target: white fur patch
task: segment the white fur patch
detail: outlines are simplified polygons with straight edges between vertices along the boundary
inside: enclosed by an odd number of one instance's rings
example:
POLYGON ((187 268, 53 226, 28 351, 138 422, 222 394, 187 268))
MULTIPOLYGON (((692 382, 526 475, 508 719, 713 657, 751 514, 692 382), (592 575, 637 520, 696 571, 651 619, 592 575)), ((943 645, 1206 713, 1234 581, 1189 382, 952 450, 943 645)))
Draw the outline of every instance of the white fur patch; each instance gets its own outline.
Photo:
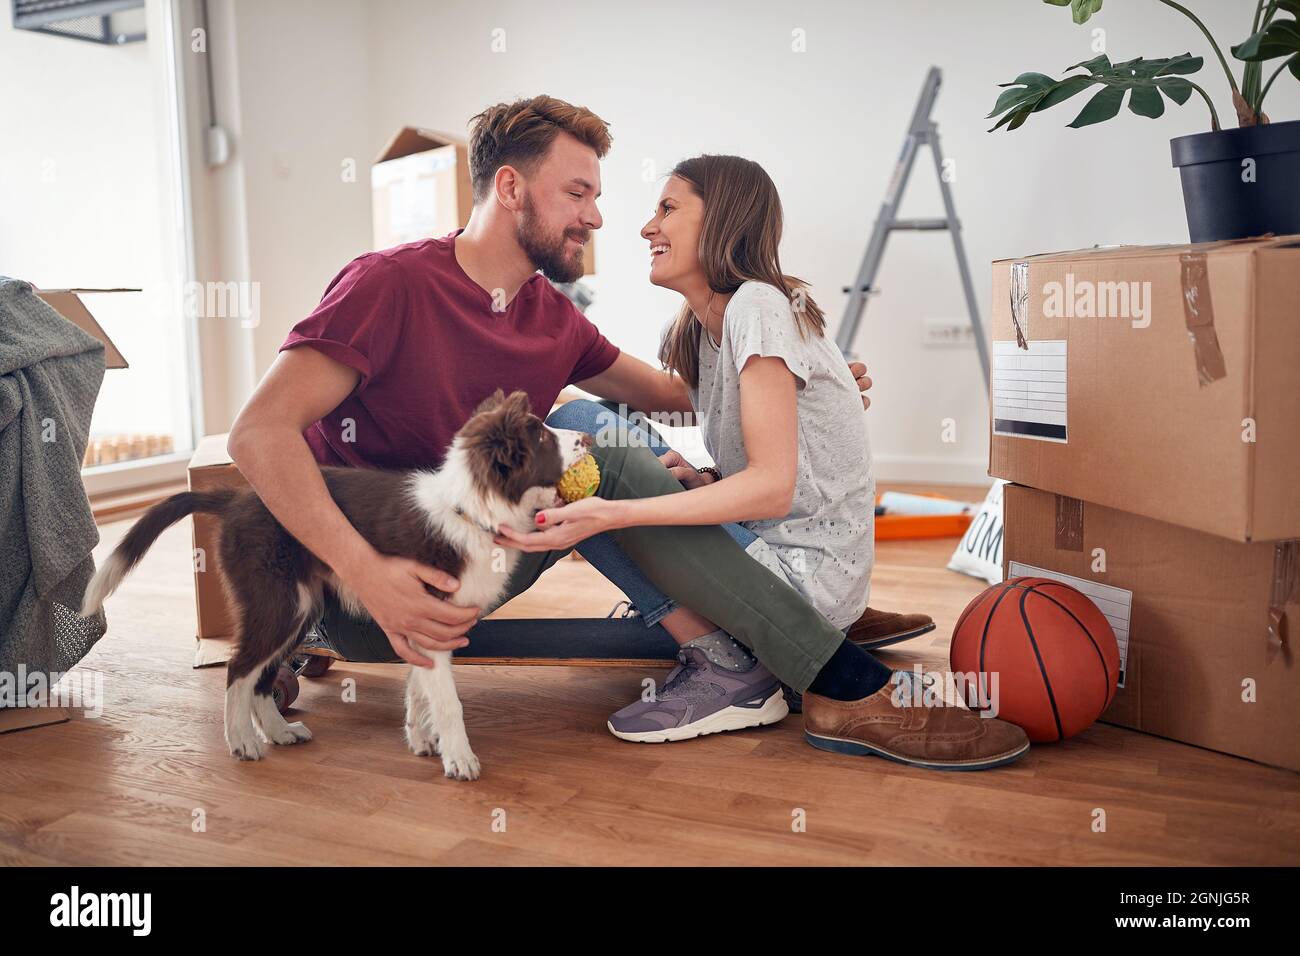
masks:
POLYGON ((114 551, 97 570, 88 584, 83 596, 83 602, 79 613, 82 618, 94 617, 101 609, 104 601, 118 588, 126 573, 124 557, 114 551))

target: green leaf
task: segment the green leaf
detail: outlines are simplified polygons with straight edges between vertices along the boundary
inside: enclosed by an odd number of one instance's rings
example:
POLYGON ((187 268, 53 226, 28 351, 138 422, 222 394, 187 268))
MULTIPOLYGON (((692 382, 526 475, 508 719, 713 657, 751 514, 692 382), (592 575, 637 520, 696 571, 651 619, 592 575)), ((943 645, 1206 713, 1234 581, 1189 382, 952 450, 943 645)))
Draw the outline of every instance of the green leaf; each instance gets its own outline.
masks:
POLYGON ((1079 68, 1083 68, 1093 73, 1104 71, 1108 72, 1113 69, 1108 56, 1104 54, 1090 60, 1077 63, 1067 68, 1067 70, 1071 70, 1079 68))
POLYGON ((1149 61, 1153 63, 1161 62, 1165 64, 1155 75, 1161 76, 1176 75, 1187 75, 1197 72, 1202 68, 1204 61, 1202 57, 1192 56, 1189 52, 1181 55, 1169 58, 1164 61, 1149 61))
POLYGON ((1230 51, 1235 58, 1243 60, 1250 60, 1255 58, 1267 28, 1267 26, 1253 34, 1241 43, 1230 47, 1230 51))
POLYGON ((1077 0, 1072 5, 1072 14, 1076 17, 1075 23, 1083 23, 1093 14, 1101 11, 1103 4, 1103 0, 1077 0), (1078 20, 1080 9, 1086 10, 1082 18, 1078 20))
POLYGON ((1191 82, 1179 77, 1169 77, 1157 80, 1156 85, 1161 91, 1178 105, 1184 105, 1192 95, 1193 89, 1191 82))
POLYGON ((1035 102, 1044 95, 1045 90, 1021 87, 1016 87, 1006 90, 1000 94, 993 109, 985 118, 990 118, 1007 110, 1016 108, 1024 105, 1028 102, 1035 102))
POLYGON ((1033 108, 1034 113, 1051 107, 1073 96, 1092 85, 1096 81, 1090 76, 1075 75, 1059 82, 1042 97, 1033 108))
POLYGON ((1137 72, 1137 68, 1151 61, 1145 61, 1140 57, 1134 59, 1113 64, 1109 72, 1115 76, 1128 76, 1137 72))
POLYGON ((1300 27, 1295 20, 1282 20, 1272 22, 1240 44, 1230 48, 1235 58, 1245 61, 1264 61, 1282 56, 1288 56, 1300 52, 1300 27))
POLYGON ((1008 126, 1008 130, 1014 129, 1023 124, 1032 111, 1032 106, 1021 106, 1007 112, 988 132, 992 132, 1009 123, 1014 123, 1008 126))
MULTIPOLYGON (((1045 89, 1053 85, 1056 81, 1052 78, 1043 74, 1034 72, 1027 72, 1019 75, 1012 83, 1033 88, 1045 89)), ((1013 85, 1011 84, 1001 84, 1004 85, 1013 85)))
POLYGON ((1104 88, 1091 98, 1070 126, 1076 128, 1105 121, 1116 116, 1123 104, 1125 93, 1132 90, 1128 108, 1136 114, 1153 118, 1161 116, 1166 109, 1162 93, 1178 105, 1186 103, 1195 87, 1180 75, 1195 73, 1203 67, 1204 59, 1188 53, 1150 60, 1140 57, 1114 64, 1103 54, 1073 66, 1069 70, 1085 69, 1086 73, 1070 75, 1059 81, 1040 73, 1030 72, 1020 74, 1015 82, 998 85, 1004 88, 988 118, 1003 114, 991 131, 1003 128, 1014 130, 1023 124, 1031 113, 1046 110, 1074 96, 1092 85, 1101 84, 1104 88))
POLYGON ((1102 7, 1103 0, 1043 0, 1050 5, 1061 7, 1070 6, 1073 22, 1077 24, 1084 24, 1095 13, 1099 11, 1102 7))
POLYGON ((1164 102, 1158 90, 1153 86, 1140 86, 1133 88, 1128 103, 1130 111, 1138 115, 1157 119, 1165 110, 1164 102))
POLYGON ((1007 126, 1008 131, 1014 130, 1024 123, 1032 111, 1027 109, 1022 109, 1014 114, 1011 123, 1007 126))
POLYGON ((1079 128, 1105 121, 1116 116, 1123 102, 1125 90, 1120 87, 1106 86, 1090 99, 1078 116, 1068 126, 1072 128, 1079 128))

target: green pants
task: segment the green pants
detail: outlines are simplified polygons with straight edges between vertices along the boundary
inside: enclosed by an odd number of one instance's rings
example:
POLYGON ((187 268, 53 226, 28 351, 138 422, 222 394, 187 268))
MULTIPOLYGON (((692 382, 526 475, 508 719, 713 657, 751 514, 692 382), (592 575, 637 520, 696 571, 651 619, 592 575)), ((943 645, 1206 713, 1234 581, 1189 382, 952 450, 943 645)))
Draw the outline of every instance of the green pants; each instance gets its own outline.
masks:
MULTIPOLYGON (((813 608, 799 593, 753 558, 722 528, 715 526, 638 526, 610 532, 614 539, 654 585, 667 596, 718 625, 748 647, 780 679, 802 694, 844 639, 844 633, 813 608)), ((609 499, 646 498, 685 490, 649 448, 638 446, 597 447, 590 449, 600 465, 601 479, 597 495, 609 499)), ((349 660, 365 662, 398 661, 383 631, 372 622, 358 622, 332 600, 327 601, 323 625, 333 647, 349 660)), ((545 571, 573 549, 521 553, 503 596, 495 605, 481 609, 484 616, 530 587, 545 571)), ((473 643, 473 630, 466 635, 473 643)))

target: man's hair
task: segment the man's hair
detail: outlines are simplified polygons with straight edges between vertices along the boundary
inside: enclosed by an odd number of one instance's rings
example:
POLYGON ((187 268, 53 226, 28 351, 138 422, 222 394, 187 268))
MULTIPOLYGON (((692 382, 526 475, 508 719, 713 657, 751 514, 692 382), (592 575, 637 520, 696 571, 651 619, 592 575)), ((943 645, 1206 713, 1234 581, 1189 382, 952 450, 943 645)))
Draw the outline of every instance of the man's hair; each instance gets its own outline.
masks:
POLYGON ((607 123, 590 110, 547 95, 541 95, 508 103, 500 103, 486 109, 470 120, 469 163, 475 204, 482 202, 490 192, 496 172, 502 165, 511 165, 528 172, 544 157, 558 133, 565 131, 592 148, 601 159, 610 149, 611 141, 607 123))

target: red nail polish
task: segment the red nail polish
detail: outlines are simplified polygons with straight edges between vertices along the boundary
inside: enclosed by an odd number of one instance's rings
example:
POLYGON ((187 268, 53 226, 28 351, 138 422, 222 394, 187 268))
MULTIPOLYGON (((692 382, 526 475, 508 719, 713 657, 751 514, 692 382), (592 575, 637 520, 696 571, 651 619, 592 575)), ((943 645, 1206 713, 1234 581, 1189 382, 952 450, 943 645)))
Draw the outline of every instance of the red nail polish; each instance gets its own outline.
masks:
POLYGON ((543 512, 538 512, 536 516, 536 523, 540 524, 544 524, 546 519, 543 512))

